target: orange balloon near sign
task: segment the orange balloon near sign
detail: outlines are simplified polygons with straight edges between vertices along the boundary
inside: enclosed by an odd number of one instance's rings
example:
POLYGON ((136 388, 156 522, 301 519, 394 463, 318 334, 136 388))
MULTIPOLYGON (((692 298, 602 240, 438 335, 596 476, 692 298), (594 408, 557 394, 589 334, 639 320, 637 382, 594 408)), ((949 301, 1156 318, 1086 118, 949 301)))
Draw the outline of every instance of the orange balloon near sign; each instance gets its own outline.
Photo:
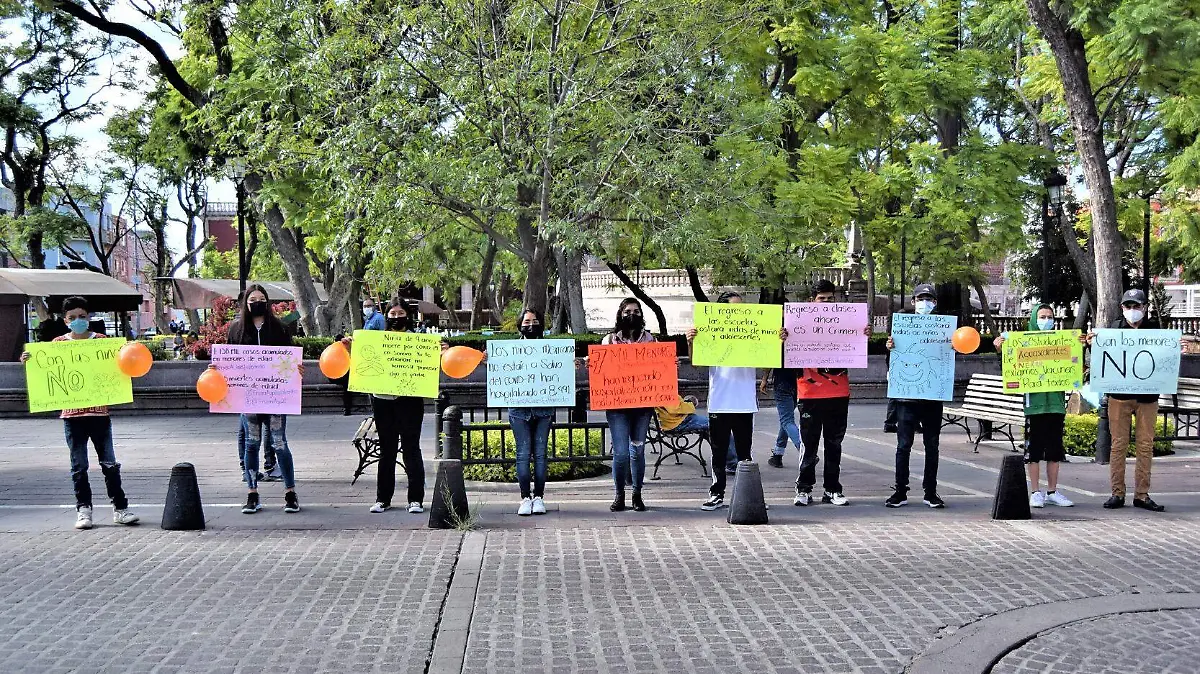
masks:
POLYGON ((224 400, 228 392, 228 384, 223 374, 219 371, 211 367, 202 373, 198 379, 196 386, 197 392, 201 399, 211 404, 224 400))
POLYGON ((979 348, 981 339, 978 331, 972 327, 960 327, 952 334, 952 345, 955 351, 962 354, 969 354, 973 353, 979 348))
POLYGON ((442 369, 448 376, 458 379, 464 378, 471 374, 482 361, 484 356, 483 352, 464 346, 456 346, 448 349, 442 356, 442 369))
POLYGON ((322 373, 330 379, 339 379, 348 373, 350 366, 350 354, 342 343, 335 342, 323 350, 319 360, 319 366, 322 373))
POLYGON ((151 369, 153 362, 153 357, 146 345, 139 342, 127 342, 118 352, 116 359, 118 368, 122 373, 134 378, 143 376, 151 369))

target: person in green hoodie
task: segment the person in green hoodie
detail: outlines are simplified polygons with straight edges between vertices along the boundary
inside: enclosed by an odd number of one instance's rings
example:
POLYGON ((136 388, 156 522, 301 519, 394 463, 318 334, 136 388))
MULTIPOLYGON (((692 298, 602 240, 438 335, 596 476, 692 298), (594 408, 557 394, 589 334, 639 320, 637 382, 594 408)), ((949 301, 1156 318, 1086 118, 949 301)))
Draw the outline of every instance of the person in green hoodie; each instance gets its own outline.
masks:
MULTIPOLYGON (((1060 463, 1065 459, 1064 430, 1066 409, 1065 392, 1043 392, 1026 394, 1024 410, 1028 423, 1028 434, 1024 457, 1031 488, 1030 507, 1041 508, 1048 504, 1063 507, 1071 507, 1073 503, 1057 491, 1060 463), (1045 460, 1048 492, 1039 490, 1040 463, 1045 460)), ((1054 310, 1049 306, 1042 304, 1029 319, 1028 331, 1051 330, 1055 328, 1054 310)), ((1003 334, 994 341, 997 353, 1001 353, 1005 338, 1003 334)))

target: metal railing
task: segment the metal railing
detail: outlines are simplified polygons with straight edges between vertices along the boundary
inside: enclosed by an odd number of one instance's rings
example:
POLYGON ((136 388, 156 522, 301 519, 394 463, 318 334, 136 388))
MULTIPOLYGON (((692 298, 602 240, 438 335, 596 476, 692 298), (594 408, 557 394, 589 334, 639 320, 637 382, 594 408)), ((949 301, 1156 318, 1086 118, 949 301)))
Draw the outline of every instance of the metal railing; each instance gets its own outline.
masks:
MULTIPOLYGON (((510 441, 511 427, 507 419, 507 411, 493 408, 463 408, 453 404, 439 415, 439 458, 460 459, 463 465, 516 464, 516 440, 510 441), (500 431, 497 442, 492 442, 490 431, 500 431)), ((552 419, 547 455, 547 462, 600 462, 612 460, 611 449, 607 439, 608 426, 606 422, 573 421, 575 409, 571 408, 556 408, 552 419), (593 432, 599 432, 599 452, 589 451, 593 432), (558 439, 564 435, 556 431, 565 431, 565 441, 560 443, 558 439)))

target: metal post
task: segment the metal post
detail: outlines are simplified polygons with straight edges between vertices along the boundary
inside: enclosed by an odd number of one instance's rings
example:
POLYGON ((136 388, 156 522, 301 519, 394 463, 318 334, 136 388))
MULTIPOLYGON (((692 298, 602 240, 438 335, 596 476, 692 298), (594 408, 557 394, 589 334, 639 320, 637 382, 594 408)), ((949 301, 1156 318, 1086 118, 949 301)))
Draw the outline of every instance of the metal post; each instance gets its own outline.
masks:
POLYGON ((462 461, 462 409, 456 405, 450 405, 443 414, 443 428, 445 433, 442 448, 442 458, 435 460, 436 474, 428 527, 440 529, 461 528, 467 525, 471 517, 465 486, 462 461))
POLYGON ((1146 196, 1146 205, 1144 219, 1143 244, 1143 270, 1142 289, 1148 299, 1150 296, 1150 245, 1151 223, 1151 197, 1148 193, 1146 196))
POLYGON ((244 202, 245 196, 244 181, 240 179, 236 183, 238 246, 238 267, 240 295, 244 303, 248 274, 248 264, 246 259, 244 221, 244 202))
MULTIPOLYGON (((1111 456, 1111 429, 1109 424, 1108 413, 1109 409, 1107 396, 1102 399, 1098 414, 1099 419, 1098 422, 1096 442, 1096 450, 1094 460, 1095 464, 1106 465, 1110 462, 1111 456)), ((1128 433, 1130 429, 1126 428, 1124 432, 1128 433)), ((1120 460, 1124 460, 1123 456, 1120 460)))
MULTIPOLYGON (((1050 255, 1049 244, 1050 205, 1049 194, 1044 194, 1042 198, 1042 274, 1041 295, 1040 299, 1042 303, 1048 304, 1049 292, 1050 287, 1049 282, 1049 263, 1050 255)), ((1055 213, 1057 216, 1057 208, 1055 208, 1055 213)))

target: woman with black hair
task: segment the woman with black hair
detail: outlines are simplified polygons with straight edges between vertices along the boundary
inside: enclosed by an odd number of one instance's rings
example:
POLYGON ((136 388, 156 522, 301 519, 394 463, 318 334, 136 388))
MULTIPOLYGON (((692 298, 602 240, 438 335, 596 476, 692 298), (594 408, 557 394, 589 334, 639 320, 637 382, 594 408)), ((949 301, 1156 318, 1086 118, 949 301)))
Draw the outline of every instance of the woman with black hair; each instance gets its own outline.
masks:
MULTIPOLYGON (((242 416, 247 428, 246 440, 243 452, 244 479, 248 488, 247 500, 241 511, 246 514, 252 514, 261 510, 258 491, 258 469, 259 447, 263 438, 263 425, 267 426, 270 439, 274 447, 278 465, 281 469, 285 490, 285 503, 284 512, 295 513, 301 510, 295 490, 295 477, 293 459, 286 437, 285 417, 281 415, 250 414, 242 416)), ((261 285, 253 284, 247 287, 239 318, 229 325, 228 344, 291 347, 292 343, 281 322, 272 312, 266 290, 261 285)), ((303 375, 303 365, 299 364, 298 371, 303 375)))
MULTIPOLYGON (((544 489, 547 476, 547 462, 548 440, 555 409, 550 407, 509 408, 508 417, 516 444, 517 476, 522 498, 517 515, 524 516, 545 514, 544 489), (533 467, 531 472, 531 458, 533 467)), ((522 339, 542 339, 544 332, 544 320, 542 312, 527 308, 522 311, 518 329, 522 339)))
MULTIPOLYGON (((625 510, 625 482, 632 463, 632 508, 636 511, 645 511, 646 507, 642 499, 642 490, 646 466, 645 455, 645 442, 654 407, 605 410, 612 442, 613 456, 612 469, 615 486, 615 498, 609 509, 616 512, 625 510)), ((655 342, 653 335, 646 330, 641 305, 637 299, 631 297, 623 299, 618 308, 614 330, 603 338, 602 345, 655 342)))

